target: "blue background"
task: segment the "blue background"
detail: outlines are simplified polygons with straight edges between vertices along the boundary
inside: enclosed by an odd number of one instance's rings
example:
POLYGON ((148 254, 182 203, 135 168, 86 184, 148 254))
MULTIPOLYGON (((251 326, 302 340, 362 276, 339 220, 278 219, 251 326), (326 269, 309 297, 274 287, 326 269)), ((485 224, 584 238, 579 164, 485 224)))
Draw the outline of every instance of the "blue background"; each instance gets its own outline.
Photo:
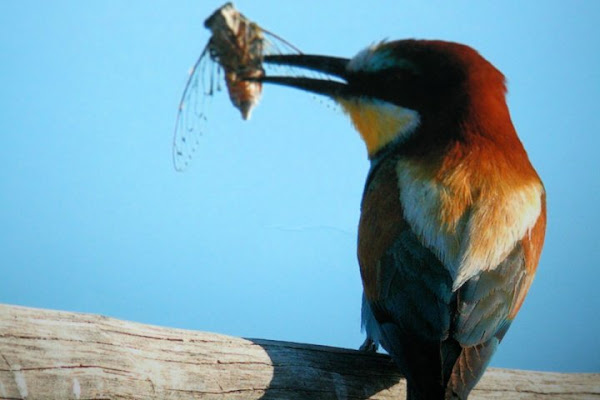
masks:
MULTIPOLYGON (((47 308, 96 313, 147 323, 243 336, 307 342, 355 348, 363 341, 359 328, 361 287, 355 253, 359 202, 368 166, 364 145, 343 113, 321 98, 283 88, 265 87, 263 99, 249 122, 243 122, 223 94, 210 113, 211 128, 202 138, 195 161, 183 174, 174 171, 171 161, 171 141, 178 102, 190 68, 210 36, 201 23, 221 1, 139 1, 3 1, 0 5, 0 302, 47 308)), ((364 47, 383 38, 438 38, 471 44, 507 75, 509 87, 508 100, 516 128, 548 190, 549 221, 546 244, 537 277, 524 306, 491 364, 502 367, 562 371, 600 371, 599 223, 599 146, 600 62, 599 1, 557 2, 334 1, 272 2, 247 0, 236 4, 246 15, 310 53, 351 56, 364 47)))

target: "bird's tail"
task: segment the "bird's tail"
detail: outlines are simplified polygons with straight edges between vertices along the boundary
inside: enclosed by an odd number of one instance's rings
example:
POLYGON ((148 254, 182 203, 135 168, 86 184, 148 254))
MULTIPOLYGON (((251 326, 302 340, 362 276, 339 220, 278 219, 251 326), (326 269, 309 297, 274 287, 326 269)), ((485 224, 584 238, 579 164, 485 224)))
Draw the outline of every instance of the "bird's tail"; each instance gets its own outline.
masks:
POLYGON ((434 346, 427 346, 414 340, 412 348, 402 348, 394 345, 395 342, 386 340, 392 332, 398 334, 396 327, 390 323, 383 326, 383 343, 403 372, 407 380, 407 400, 467 400, 471 391, 480 379, 497 347, 501 337, 493 337, 488 341, 472 347, 463 347, 452 339, 446 341, 434 352, 434 346), (401 367, 408 365, 412 365, 410 369, 405 369, 401 367))

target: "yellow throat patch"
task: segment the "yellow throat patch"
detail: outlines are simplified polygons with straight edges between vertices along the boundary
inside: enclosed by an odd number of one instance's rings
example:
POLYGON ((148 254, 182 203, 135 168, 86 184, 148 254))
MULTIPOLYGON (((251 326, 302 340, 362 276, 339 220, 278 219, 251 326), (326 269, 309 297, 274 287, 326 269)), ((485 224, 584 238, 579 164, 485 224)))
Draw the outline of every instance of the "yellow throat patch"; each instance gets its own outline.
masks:
POLYGON ((349 115, 353 124, 360 134, 366 144, 368 153, 370 157, 386 145, 395 140, 410 135, 418 125, 420 121, 419 115, 416 111, 398 106, 391 103, 380 100, 368 98, 357 98, 337 98, 336 100, 342 107, 345 113, 349 115))

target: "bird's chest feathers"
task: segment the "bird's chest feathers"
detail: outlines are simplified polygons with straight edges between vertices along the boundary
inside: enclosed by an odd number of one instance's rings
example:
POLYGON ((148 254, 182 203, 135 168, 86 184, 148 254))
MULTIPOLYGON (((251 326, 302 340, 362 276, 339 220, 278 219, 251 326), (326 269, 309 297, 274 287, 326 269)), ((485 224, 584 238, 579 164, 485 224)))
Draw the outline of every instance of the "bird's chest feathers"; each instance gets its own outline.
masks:
POLYGON ((500 176, 477 177, 477 171, 459 165, 441 176, 414 162, 401 158, 396 165, 396 173, 403 216, 422 243, 436 254, 449 271, 454 281, 454 291, 480 271, 494 269, 510 252, 518 241, 522 239, 531 229, 540 215, 543 188, 538 181, 511 184, 500 176))
POLYGON ((373 155, 380 149, 392 142, 397 140, 401 140, 411 134, 420 123, 419 115, 416 111, 401 107, 388 102, 369 98, 356 98, 341 98, 337 100, 344 110, 350 117, 354 126, 359 132, 366 144, 369 155, 373 155))

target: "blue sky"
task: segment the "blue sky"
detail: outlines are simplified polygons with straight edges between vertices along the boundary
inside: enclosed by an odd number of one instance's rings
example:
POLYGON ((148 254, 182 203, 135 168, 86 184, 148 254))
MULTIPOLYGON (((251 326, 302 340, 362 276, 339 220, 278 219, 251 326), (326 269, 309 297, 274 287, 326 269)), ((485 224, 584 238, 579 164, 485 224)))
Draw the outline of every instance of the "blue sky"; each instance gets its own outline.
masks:
MULTIPOLYGON (((344 115, 327 101, 286 88, 266 87, 250 122, 243 122, 223 94, 210 112, 211 130, 203 136, 195 161, 185 173, 174 172, 171 161, 171 139, 178 103, 189 70, 208 39, 202 20, 223 3, 210 1, 135 1, 5 1, 0 4, 0 251, 0 303, 104 314, 133 321, 243 336, 314 343, 355 348, 363 341, 360 331, 360 282, 355 247, 360 198, 368 167, 364 146, 344 115)), ((507 75, 512 120, 547 188, 549 220, 546 244, 536 279, 524 306, 491 364, 500 367, 562 371, 600 371, 600 273, 598 227, 600 223, 599 147, 600 47, 600 2, 540 2, 346 1, 265 2, 256 0, 235 2, 242 12, 307 52, 349 57, 376 40, 414 37, 452 40, 472 45, 507 75)))

